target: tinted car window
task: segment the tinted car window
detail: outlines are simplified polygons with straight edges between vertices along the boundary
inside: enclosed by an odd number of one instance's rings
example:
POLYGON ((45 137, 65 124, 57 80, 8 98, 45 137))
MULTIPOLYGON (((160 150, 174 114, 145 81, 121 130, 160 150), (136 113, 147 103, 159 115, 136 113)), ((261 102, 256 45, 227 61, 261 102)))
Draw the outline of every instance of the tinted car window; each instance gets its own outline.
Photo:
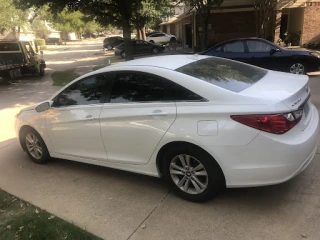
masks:
POLYGON ((161 101, 163 98, 163 92, 164 88, 163 81, 159 77, 149 74, 129 72, 119 72, 121 73, 116 73, 110 98, 110 103, 139 102, 161 101))
POLYGON ((112 80, 106 75, 95 75, 97 76, 92 76, 82 80, 80 80, 70 86, 58 95, 54 100, 53 106, 56 107, 76 105, 80 105, 97 104, 102 102, 107 84, 112 80))
POLYGON ((269 51, 273 48, 272 47, 271 45, 266 43, 262 41, 252 40, 248 40, 247 43, 248 48, 249 52, 271 52, 269 51))
POLYGON ((180 85, 173 82, 169 80, 166 80, 165 83, 165 89, 166 87, 165 96, 165 100, 182 101, 206 101, 206 99, 191 91, 180 85))
POLYGON ((183 66, 175 70, 188 75, 189 75, 225 89, 235 92, 239 92, 249 87, 259 81, 263 77, 267 74, 267 70, 259 68, 249 65, 238 62, 220 58, 209 57, 205 59, 199 60, 183 66))
POLYGON ((218 46, 220 47, 215 48, 215 52, 222 52, 223 48, 223 46, 218 46))
POLYGON ((226 43, 224 46, 224 52, 228 52, 230 53, 234 52, 241 53, 245 52, 244 43, 241 41, 236 41, 234 42, 226 43))
POLYGON ((160 33, 156 34, 150 35, 150 37, 161 37, 165 35, 163 34, 160 33))
POLYGON ((0 51, 20 51, 20 49, 18 43, 1 43, 0 41, 0 51))

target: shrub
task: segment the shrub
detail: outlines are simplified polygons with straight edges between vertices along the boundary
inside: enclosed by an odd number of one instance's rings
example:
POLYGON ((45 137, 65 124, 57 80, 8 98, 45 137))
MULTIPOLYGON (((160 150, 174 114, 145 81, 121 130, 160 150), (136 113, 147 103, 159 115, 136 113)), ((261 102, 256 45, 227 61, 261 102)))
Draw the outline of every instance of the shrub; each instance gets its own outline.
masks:
POLYGON ((45 39, 35 39, 35 43, 39 46, 40 49, 45 49, 46 47, 45 39))

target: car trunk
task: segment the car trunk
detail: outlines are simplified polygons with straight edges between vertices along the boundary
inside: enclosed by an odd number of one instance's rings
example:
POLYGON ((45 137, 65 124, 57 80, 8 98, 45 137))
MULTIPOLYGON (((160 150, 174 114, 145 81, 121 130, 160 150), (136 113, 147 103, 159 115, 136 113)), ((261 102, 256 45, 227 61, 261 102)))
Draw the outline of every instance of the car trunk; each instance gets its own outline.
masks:
POLYGON ((311 107, 309 99, 310 97, 310 91, 308 83, 308 77, 305 75, 297 75, 279 72, 269 71, 262 79, 250 87, 246 89, 239 93, 239 94, 256 98, 267 99, 275 101, 283 102, 292 112, 299 109, 303 110, 303 113, 301 121, 302 125, 302 131, 306 128, 310 120, 309 112, 311 107))
POLYGON ((307 101, 310 95, 310 90, 308 84, 308 77, 305 75, 297 75, 279 72, 269 71, 262 79, 248 88, 240 92, 241 95, 253 97, 257 98, 268 99, 276 101, 282 101, 291 110, 297 110, 303 104, 307 101))

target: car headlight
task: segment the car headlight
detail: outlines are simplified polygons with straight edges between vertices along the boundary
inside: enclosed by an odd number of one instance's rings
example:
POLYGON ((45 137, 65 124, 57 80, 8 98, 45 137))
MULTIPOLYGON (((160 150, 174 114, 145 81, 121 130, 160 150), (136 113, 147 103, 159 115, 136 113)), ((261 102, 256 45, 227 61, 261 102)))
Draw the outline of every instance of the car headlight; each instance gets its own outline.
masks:
POLYGON ((318 58, 320 58, 320 54, 317 52, 311 52, 310 54, 315 57, 318 58))

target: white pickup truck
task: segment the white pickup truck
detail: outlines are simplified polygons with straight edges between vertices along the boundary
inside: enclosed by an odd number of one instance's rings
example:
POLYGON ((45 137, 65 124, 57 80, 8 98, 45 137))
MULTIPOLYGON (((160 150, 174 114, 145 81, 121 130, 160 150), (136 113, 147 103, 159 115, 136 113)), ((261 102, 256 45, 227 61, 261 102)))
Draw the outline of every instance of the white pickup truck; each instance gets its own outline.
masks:
POLYGON ((8 82, 11 80, 21 76, 23 74, 38 74, 41 76, 43 76, 45 72, 46 64, 44 60, 39 55, 37 50, 34 50, 30 42, 26 41, 2 40, 0 42, 0 82, 8 82))

